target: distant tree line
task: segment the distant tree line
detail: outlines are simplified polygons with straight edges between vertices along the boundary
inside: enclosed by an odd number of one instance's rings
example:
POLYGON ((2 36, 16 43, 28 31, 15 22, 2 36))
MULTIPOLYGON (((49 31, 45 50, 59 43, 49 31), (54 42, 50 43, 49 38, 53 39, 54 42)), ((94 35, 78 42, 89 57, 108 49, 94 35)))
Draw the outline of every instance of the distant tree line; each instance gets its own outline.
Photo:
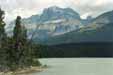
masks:
POLYGON ((87 58, 92 57, 99 57, 104 58, 109 57, 113 57, 113 42, 94 42, 96 43, 92 42, 94 43, 88 42, 84 42, 86 43, 76 43, 64 44, 56 45, 46 46, 42 48, 39 52, 40 52, 40 58, 63 58, 76 57, 80 57, 78 58, 83 57, 89 57, 87 58))
POLYGON ((8 37, 5 32, 5 25, 6 25, 4 21, 3 21, 5 13, 0 7, 0 71, 6 71, 20 69, 18 68, 23 68, 33 66, 37 66, 41 64, 37 61, 34 61, 35 56, 36 57, 35 55, 37 55, 35 51, 37 50, 37 46, 27 39, 27 28, 26 30, 25 26, 22 25, 21 21, 21 17, 19 16, 18 15, 15 21, 15 26, 13 31, 13 35, 12 37, 8 37))

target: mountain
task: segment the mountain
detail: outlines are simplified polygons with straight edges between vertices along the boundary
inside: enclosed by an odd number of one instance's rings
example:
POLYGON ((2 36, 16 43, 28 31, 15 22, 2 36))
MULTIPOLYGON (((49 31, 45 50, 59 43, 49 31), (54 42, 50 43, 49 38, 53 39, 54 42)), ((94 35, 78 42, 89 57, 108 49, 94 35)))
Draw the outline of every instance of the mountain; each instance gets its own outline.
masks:
POLYGON ((92 22, 94 18, 91 16, 89 16, 85 19, 83 19, 81 20, 82 24, 87 25, 92 22))
POLYGON ((80 15, 70 8, 63 8, 65 9, 61 8, 57 7, 58 6, 52 6, 54 7, 47 8, 44 10, 42 15, 40 16, 41 20, 40 21, 42 22, 51 20, 64 19, 80 19, 80 15))
MULTIPOLYGON (((28 18, 22 19, 23 26, 24 24, 28 30, 28 35, 30 39, 30 37, 35 31, 35 34, 33 38, 34 39, 36 39, 40 41, 44 41, 51 36, 61 35, 65 33, 69 32, 82 27, 84 26, 81 21, 80 15, 72 9, 70 8, 60 8, 56 6, 54 6, 44 9, 43 13, 39 15, 34 15, 28 18)), ((7 32, 10 34, 12 31, 14 27, 14 21, 12 21, 9 25, 9 27, 7 27, 7 32)))
POLYGON ((79 28, 70 32, 68 32, 64 34, 51 37, 50 37, 47 41, 43 42, 49 45, 65 44, 66 43, 76 43, 91 42, 113 42, 113 32, 112 34, 113 30, 113 20, 112 22, 113 18, 113 11, 112 11, 105 13, 99 16, 94 19, 93 20, 93 21, 86 26, 85 26, 81 28, 79 28))
MULTIPOLYGON (((30 39, 33 33, 33 41, 37 43, 51 45, 63 44, 67 43, 72 43, 89 42, 109 42, 113 41, 113 33, 112 35, 113 29, 113 11, 108 12, 104 13, 101 15, 95 18, 93 18, 90 16, 86 19, 81 19, 79 13, 70 8, 60 8, 56 6, 54 6, 44 9, 43 13, 42 14, 34 15, 30 16, 32 17, 22 19, 22 25, 25 25, 28 31, 28 38, 30 39)), ((11 34, 14 26, 14 21, 12 21, 7 28, 7 32, 10 34, 11 34)))

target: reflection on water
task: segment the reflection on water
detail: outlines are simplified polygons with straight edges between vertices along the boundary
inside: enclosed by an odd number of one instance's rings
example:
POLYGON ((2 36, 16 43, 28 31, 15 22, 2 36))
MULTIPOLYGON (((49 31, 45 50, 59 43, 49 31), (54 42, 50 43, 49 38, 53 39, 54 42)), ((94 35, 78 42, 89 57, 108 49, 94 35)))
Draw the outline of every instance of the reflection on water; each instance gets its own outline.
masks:
POLYGON ((40 59, 40 61, 42 64, 46 64, 50 67, 42 72, 33 74, 31 75, 113 75, 113 59, 111 58, 50 58, 46 59, 40 59))

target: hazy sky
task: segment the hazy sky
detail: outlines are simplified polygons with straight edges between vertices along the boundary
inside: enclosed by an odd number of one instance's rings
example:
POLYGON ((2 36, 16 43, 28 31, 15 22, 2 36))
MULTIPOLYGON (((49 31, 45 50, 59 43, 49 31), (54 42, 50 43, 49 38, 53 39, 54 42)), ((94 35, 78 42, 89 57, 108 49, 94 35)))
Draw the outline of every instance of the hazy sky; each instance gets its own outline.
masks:
POLYGON ((1 8, 5 10, 6 16, 5 21, 10 21, 16 18, 17 15, 19 15, 23 17, 23 18, 28 17, 35 14, 40 14, 43 10, 45 8, 52 6, 58 6, 64 8, 69 7, 73 9, 78 12, 81 16, 82 18, 86 18, 89 15, 94 16, 94 17, 104 12, 106 12, 112 10, 113 10, 113 0, 0 0, 0 6, 3 7, 1 8))

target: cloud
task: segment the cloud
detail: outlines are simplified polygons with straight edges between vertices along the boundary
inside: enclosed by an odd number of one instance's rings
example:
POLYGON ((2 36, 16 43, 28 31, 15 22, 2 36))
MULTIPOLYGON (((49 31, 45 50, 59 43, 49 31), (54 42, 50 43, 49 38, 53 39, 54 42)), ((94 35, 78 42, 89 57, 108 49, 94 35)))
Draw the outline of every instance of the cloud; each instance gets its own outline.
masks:
POLYGON ((82 0, 77 0, 77 3, 75 0, 71 0, 72 2, 71 6, 70 4, 71 8, 72 8, 76 10, 78 12, 79 12, 82 18, 86 18, 87 16, 91 16, 95 17, 105 12, 113 10, 113 0, 84 0, 80 1, 82 0))
POLYGON ((17 15, 19 15, 23 17, 24 19, 24 17, 28 17, 35 14, 39 14, 42 13, 43 9, 46 8, 50 7, 51 6, 58 6, 64 8, 69 7, 73 9, 79 13, 80 13, 81 17, 84 18, 85 18, 90 15, 94 17, 95 17, 100 14, 104 12, 106 12, 112 10, 113 10, 113 0, 0 0, 0 3, 1 7, 5 10, 6 14, 5 22, 6 20, 7 22, 15 19, 17 15))

